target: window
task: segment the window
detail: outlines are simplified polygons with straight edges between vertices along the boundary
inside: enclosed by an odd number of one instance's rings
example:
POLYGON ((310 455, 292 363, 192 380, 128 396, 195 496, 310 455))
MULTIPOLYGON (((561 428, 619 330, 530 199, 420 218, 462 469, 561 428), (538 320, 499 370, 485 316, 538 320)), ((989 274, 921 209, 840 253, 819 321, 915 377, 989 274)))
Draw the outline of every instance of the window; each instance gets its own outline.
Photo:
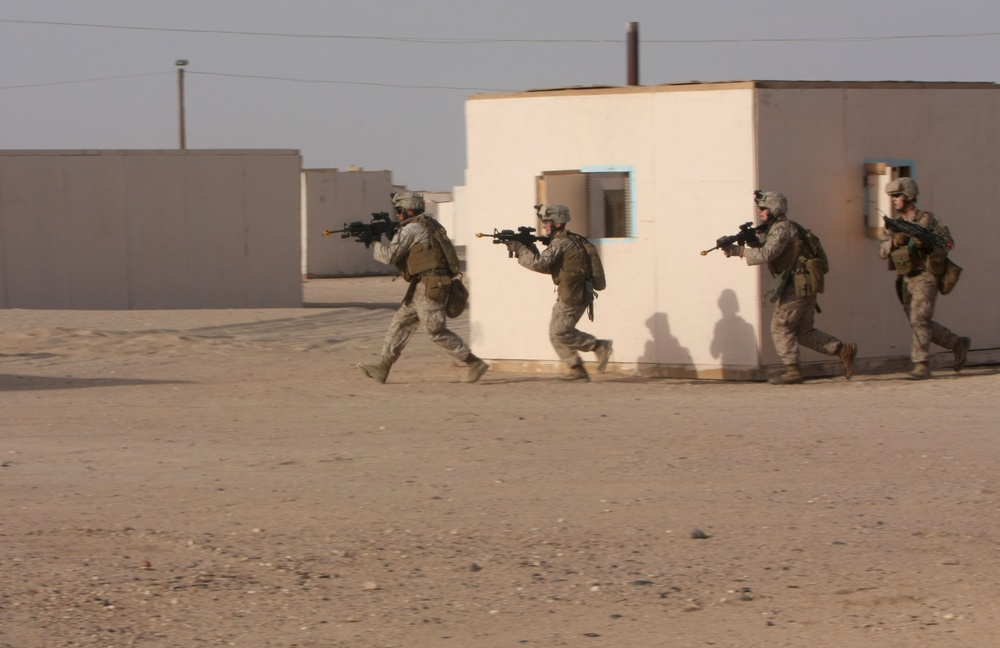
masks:
POLYGON ((537 177, 537 201, 544 204, 564 204, 569 208, 571 216, 570 230, 592 239, 631 238, 635 236, 634 207, 632 203, 634 175, 630 167, 596 166, 576 170, 548 171, 537 177))
POLYGON ((914 170, 914 165, 911 161, 891 160, 868 161, 864 165, 864 173, 865 183, 863 200, 864 206, 864 222, 867 235, 871 238, 880 238, 883 227, 883 215, 894 217, 889 197, 885 192, 885 187, 892 181, 900 177, 915 177, 914 170))

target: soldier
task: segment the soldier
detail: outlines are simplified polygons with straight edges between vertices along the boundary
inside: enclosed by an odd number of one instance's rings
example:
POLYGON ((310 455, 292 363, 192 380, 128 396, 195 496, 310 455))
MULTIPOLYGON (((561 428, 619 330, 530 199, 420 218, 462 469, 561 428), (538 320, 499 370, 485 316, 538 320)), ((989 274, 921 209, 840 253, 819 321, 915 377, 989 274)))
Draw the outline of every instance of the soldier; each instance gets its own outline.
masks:
POLYGON ((433 341, 456 359, 469 367, 464 382, 476 383, 488 369, 489 365, 474 355, 462 339, 447 328, 446 307, 452 276, 458 273, 457 257, 444 229, 438 222, 424 214, 425 205, 422 194, 409 192, 394 194, 392 200, 398 218, 402 226, 389 243, 384 244, 379 240, 374 241, 374 259, 380 262, 397 266, 402 277, 409 282, 409 288, 387 331, 379 363, 357 365, 365 374, 380 383, 385 383, 390 370, 419 324, 423 324, 433 341))
POLYGON ((778 354, 785 367, 785 374, 769 378, 769 383, 778 385, 802 383, 804 379, 799 364, 799 344, 826 355, 838 356, 844 364, 845 378, 851 379, 858 345, 844 342, 814 327, 814 317, 817 310, 815 289, 807 288, 804 280, 811 276, 803 271, 802 259, 811 254, 807 251, 806 230, 786 217, 788 199, 781 193, 756 191, 755 196, 759 219, 766 227, 763 245, 749 247, 730 245, 723 249, 726 257, 737 256, 745 259, 748 265, 758 265, 766 263, 775 281, 771 299, 776 302, 771 322, 771 333, 778 354), (794 277, 792 272, 797 272, 800 277, 794 277))
POLYGON ((946 247, 928 247, 919 240, 901 232, 895 232, 885 229, 879 244, 879 257, 889 260, 889 267, 897 272, 896 291, 913 332, 910 355, 913 367, 908 377, 915 380, 927 379, 931 375, 928 363, 930 343, 953 351, 954 357, 953 370, 958 373, 964 367, 971 342, 970 338, 958 336, 932 319, 939 290, 939 282, 944 271, 949 248, 954 245, 948 229, 932 212, 918 210, 916 204, 919 193, 918 185, 910 177, 901 177, 889 183, 885 190, 890 197, 896 218, 913 222, 945 238, 950 244, 946 247))
POLYGON ((558 204, 534 206, 545 236, 550 237, 550 243, 543 252, 516 241, 506 242, 507 249, 516 254, 520 265, 536 272, 550 274, 557 287, 557 300, 552 311, 549 329, 550 340, 559 357, 569 368, 569 373, 562 378, 571 381, 590 381, 578 351, 595 352, 597 359, 597 372, 604 373, 612 352, 612 340, 598 340, 593 335, 578 330, 576 326, 586 310, 592 312, 594 293, 594 268, 601 268, 599 281, 603 281, 603 271, 597 252, 583 237, 566 229, 570 218, 568 207, 558 204), (591 253, 597 258, 591 260, 591 253))

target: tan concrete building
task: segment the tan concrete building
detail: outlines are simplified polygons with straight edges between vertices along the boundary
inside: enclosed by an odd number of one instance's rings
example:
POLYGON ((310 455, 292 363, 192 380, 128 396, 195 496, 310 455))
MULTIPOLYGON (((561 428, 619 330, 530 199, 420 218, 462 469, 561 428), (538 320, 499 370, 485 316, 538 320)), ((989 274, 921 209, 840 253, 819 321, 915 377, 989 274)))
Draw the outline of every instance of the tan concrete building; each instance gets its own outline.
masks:
POLYGON ((299 174, 302 160, 295 150, 154 150, 48 151, 0 151, 0 307, 56 309, 146 309, 298 307, 302 303, 299 220, 299 174))
MULTIPOLYGON (((1000 239, 1000 222, 992 216, 1000 189, 1000 86, 990 83, 746 82, 553 90, 470 97, 466 105, 468 150, 467 213, 471 232, 536 225, 533 203, 567 203, 573 216, 570 229, 589 236, 601 248, 609 286, 596 302, 596 321, 582 320, 580 328, 614 340, 617 367, 649 375, 760 378, 778 361, 770 337, 769 273, 716 252, 700 256, 721 235, 735 233, 739 224, 754 219, 753 189, 780 191, 788 195, 790 216, 821 236, 832 263, 816 327, 860 344, 859 371, 902 369, 907 366, 911 332, 894 293, 894 275, 877 255, 878 210, 890 211, 879 189, 899 174, 913 176, 921 186, 920 207, 937 213, 951 229, 957 244, 951 258, 967 270, 954 293, 939 300, 936 319, 973 340, 972 362, 998 362, 1000 306, 993 298, 993 269, 989 262, 1000 239)), ((554 295, 550 278, 519 268, 503 248, 473 238, 468 250, 473 346, 483 356, 511 368, 554 371, 559 367, 547 336, 547 323, 554 295)), ((839 373, 839 362, 804 349, 804 370, 811 375, 839 373)))

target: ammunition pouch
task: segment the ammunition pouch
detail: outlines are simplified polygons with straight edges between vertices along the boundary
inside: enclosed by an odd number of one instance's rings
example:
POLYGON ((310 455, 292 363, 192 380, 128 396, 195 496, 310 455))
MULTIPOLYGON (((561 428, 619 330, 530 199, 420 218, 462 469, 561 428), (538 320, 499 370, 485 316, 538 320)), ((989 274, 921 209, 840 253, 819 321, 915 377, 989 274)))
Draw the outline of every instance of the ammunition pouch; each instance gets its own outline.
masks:
POLYGON ((446 307, 446 315, 450 318, 454 318, 460 316, 465 310, 467 306, 469 297, 469 293, 460 276, 451 277, 451 282, 446 307))
POLYGON ((814 297, 816 293, 814 288, 811 274, 807 272, 798 272, 793 275, 793 280, 795 291, 796 298, 814 297))
POLYGON ((942 295, 946 295, 952 292, 960 277, 963 269, 946 257, 943 264, 944 268, 942 273, 938 276, 938 285, 939 291, 942 295))
POLYGON ((436 303, 445 304, 448 300, 451 291, 452 279, 445 274, 439 274, 431 272, 424 275, 420 278, 420 283, 423 283, 425 297, 430 301, 436 303))
POLYGON ((900 275, 908 275, 914 270, 911 253, 907 246, 903 246, 895 249, 890 252, 890 266, 900 275))
POLYGON ((948 260, 945 254, 930 253, 926 259, 926 268, 934 275, 940 278, 945 271, 948 260))
POLYGON ((823 293, 825 288, 825 275, 823 258, 815 257, 805 261, 805 268, 810 278, 813 293, 817 295, 823 293))

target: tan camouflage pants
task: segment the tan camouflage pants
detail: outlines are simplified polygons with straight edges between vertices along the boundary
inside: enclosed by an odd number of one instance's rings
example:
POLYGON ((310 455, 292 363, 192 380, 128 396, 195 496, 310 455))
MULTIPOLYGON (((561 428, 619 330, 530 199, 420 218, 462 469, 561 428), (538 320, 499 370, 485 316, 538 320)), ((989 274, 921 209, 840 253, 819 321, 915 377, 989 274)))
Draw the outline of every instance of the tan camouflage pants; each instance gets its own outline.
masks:
POLYGON ((471 352, 469 346, 456 334, 448 329, 444 303, 431 301, 426 298, 424 286, 419 284, 410 303, 401 305, 394 315, 385 337, 381 356, 392 364, 397 360, 417 327, 421 322, 434 343, 438 345, 459 361, 465 361, 471 352))
POLYGON ((952 351, 957 344, 958 336, 948 329, 932 320, 938 294, 937 278, 931 272, 923 272, 913 277, 903 277, 900 296, 913 333, 911 345, 911 362, 928 362, 930 344, 932 343, 952 351))
POLYGON ((576 325, 587 310, 588 304, 572 306, 557 300, 552 311, 549 330, 550 341, 562 361, 572 368, 583 363, 578 351, 590 352, 594 350, 597 340, 593 335, 577 330, 576 325))
POLYGON ((814 327, 814 317, 816 309, 816 297, 799 298, 795 296, 794 286, 789 284, 776 305, 771 322, 771 334, 779 357, 783 365, 796 365, 799 361, 799 345, 827 355, 835 355, 840 347, 840 340, 814 327))

